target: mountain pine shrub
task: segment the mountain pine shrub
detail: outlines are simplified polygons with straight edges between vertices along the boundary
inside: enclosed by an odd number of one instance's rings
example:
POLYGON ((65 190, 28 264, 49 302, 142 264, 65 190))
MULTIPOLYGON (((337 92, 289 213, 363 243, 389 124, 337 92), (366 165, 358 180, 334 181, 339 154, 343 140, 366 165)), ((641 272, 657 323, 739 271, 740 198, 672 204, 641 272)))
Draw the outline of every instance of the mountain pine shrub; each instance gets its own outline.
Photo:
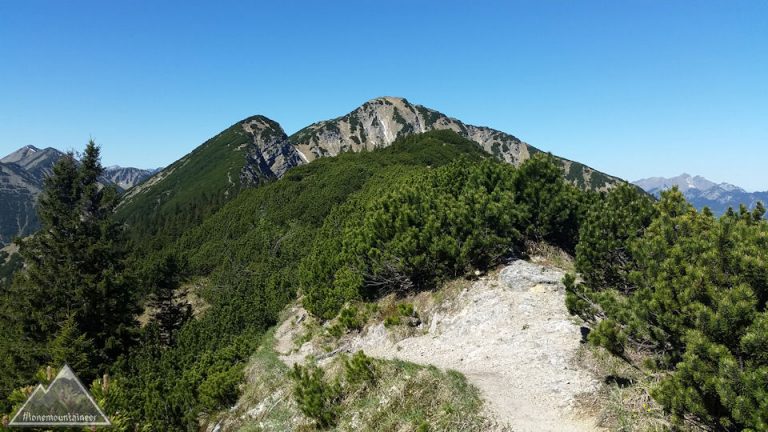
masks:
POLYGON ((603 212, 592 212, 582 226, 582 242, 578 247, 577 261, 585 282, 578 284, 572 276, 566 279, 569 309, 598 321, 589 339, 620 355, 627 344, 650 351, 653 362, 662 371, 660 383, 652 390, 652 394, 679 424, 688 424, 715 431, 768 430, 768 310, 768 255, 768 223, 763 219, 764 207, 751 212, 745 208, 727 213, 718 220, 708 211, 698 212, 675 189, 664 192, 652 211, 625 191, 617 191, 602 204, 603 212), (622 216, 624 211, 605 207, 622 202, 636 209, 634 214, 622 216), (598 240, 601 236, 610 239, 608 248, 598 240), (618 262, 610 258, 623 256, 618 262), (609 251, 622 251, 620 256, 609 251))
POLYGON ((564 181, 561 170, 551 156, 541 154, 525 162, 519 170, 509 165, 489 160, 476 163, 457 162, 413 176, 382 195, 353 202, 328 216, 310 255, 301 264, 301 286, 305 307, 317 316, 329 319, 337 314, 344 303, 358 298, 373 299, 392 292, 399 293, 430 288, 442 280, 463 275, 474 269, 485 269, 520 251, 526 238, 550 241, 559 246, 571 248, 575 245, 583 198, 576 189, 564 181))
POLYGON ((294 397, 302 413, 315 421, 319 428, 327 428, 335 425, 340 411, 340 403, 343 396, 339 381, 326 382, 323 370, 316 365, 302 366, 296 363, 290 375, 294 382, 294 397))
POLYGON ((378 370, 374 359, 368 356, 361 350, 345 360, 344 363, 345 377, 347 384, 354 386, 366 386, 374 384, 378 377, 378 370))

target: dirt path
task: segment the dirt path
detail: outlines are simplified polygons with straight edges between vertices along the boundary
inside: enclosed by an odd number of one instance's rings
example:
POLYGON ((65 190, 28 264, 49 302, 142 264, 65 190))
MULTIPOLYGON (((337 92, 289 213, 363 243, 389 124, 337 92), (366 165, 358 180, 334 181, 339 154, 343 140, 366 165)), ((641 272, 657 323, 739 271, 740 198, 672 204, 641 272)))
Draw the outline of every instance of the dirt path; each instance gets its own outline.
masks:
POLYGON ((502 270, 499 275, 475 282, 472 287, 436 309, 427 317, 428 332, 424 335, 408 338, 395 343, 391 342, 383 325, 373 327, 353 342, 351 350, 363 349, 368 355, 406 360, 460 371, 481 390, 492 415, 503 423, 508 423, 514 431, 597 431, 591 418, 576 418, 572 410, 577 394, 597 389, 597 383, 588 373, 577 368, 573 358, 579 347, 580 334, 578 326, 572 322, 565 307, 561 272, 523 261, 518 261, 502 270))
MULTIPOLYGON (((393 358, 460 371, 481 390, 490 415, 516 432, 537 431, 598 431, 593 418, 577 416, 573 408, 578 394, 597 390, 598 384, 590 374, 575 365, 574 358, 580 343, 580 328, 572 321, 565 307, 561 271, 522 261, 516 261, 497 274, 478 281, 455 296, 428 310, 419 312, 424 322, 424 332, 395 342, 383 324, 371 326, 345 344, 350 352, 361 350, 374 357, 393 358)), ((300 355, 293 354, 287 361, 296 361, 300 355)))

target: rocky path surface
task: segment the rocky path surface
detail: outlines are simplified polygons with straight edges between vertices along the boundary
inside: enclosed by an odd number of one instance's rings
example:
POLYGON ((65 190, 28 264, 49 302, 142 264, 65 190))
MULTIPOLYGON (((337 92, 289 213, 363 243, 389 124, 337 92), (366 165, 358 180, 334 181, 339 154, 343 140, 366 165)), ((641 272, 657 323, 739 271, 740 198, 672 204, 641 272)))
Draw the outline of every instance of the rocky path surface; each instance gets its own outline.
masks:
MULTIPOLYGON (((346 343, 346 350, 352 352, 363 349, 370 356, 403 360, 460 371, 481 391, 490 415, 516 432, 537 431, 596 431, 595 418, 577 414, 573 407, 579 394, 595 391, 599 384, 588 372, 579 368, 574 359, 580 343, 580 330, 565 308, 561 271, 524 261, 515 261, 496 274, 478 280, 455 296, 420 312, 424 330, 413 336, 395 342, 382 323, 369 327, 346 343)), ((289 362, 298 360, 295 354, 284 359, 289 362)))

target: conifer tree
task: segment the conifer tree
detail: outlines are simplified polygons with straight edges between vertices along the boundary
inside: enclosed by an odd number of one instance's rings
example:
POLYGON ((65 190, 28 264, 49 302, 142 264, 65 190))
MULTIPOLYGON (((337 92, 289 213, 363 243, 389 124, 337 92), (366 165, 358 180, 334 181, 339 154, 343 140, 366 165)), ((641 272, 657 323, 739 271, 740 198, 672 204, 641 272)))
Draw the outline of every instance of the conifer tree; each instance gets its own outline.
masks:
POLYGON ((176 333, 192 315, 192 307, 186 300, 187 291, 180 290, 184 263, 174 255, 168 254, 157 259, 150 270, 149 281, 151 289, 148 305, 154 310, 153 319, 158 325, 161 340, 165 345, 169 346, 174 344, 176 333))
POLYGON ((521 165, 517 172, 513 183, 518 202, 524 203, 526 210, 527 238, 536 241, 545 241, 563 248, 572 252, 577 240, 579 208, 578 195, 574 187, 567 183, 564 179, 562 170, 551 154, 536 154, 521 165))
POLYGON ((94 352, 89 355, 92 361, 91 368, 80 373, 89 378, 123 353, 135 335, 137 308, 125 267, 126 246, 122 228, 112 220, 112 213, 117 203, 117 194, 114 187, 104 186, 98 180, 104 172, 100 162, 100 149, 90 140, 80 162, 70 153, 59 160, 46 180, 38 210, 42 227, 37 234, 19 243, 20 250, 27 267, 15 277, 13 287, 16 314, 10 318, 21 322, 25 336, 31 340, 47 344, 57 339, 61 331, 73 332, 92 342, 94 352))
MULTIPOLYGON (((622 356, 626 345, 635 342, 647 352, 651 350, 654 367, 668 370, 650 392, 679 425, 692 424, 703 430, 719 431, 768 430, 768 354, 768 264, 764 252, 768 247, 768 223, 762 218, 764 210, 761 205, 752 211, 741 205, 738 211, 731 209, 719 220, 710 212, 697 212, 677 189, 664 192, 656 204, 653 220, 638 237, 628 242, 628 252, 633 262, 627 279, 632 290, 615 290, 600 285, 605 279, 600 257, 600 242, 595 240, 609 231, 587 232, 578 248, 582 254, 580 266, 585 279, 606 291, 602 292, 584 284, 576 284, 572 275, 565 282, 569 290, 569 309, 578 313, 599 311, 601 319, 590 335, 590 340, 622 356)), ((603 228, 632 222, 621 217, 621 211, 605 209, 603 228)), ((583 229, 593 230, 588 220, 583 229)))
POLYGON ((576 268, 583 276, 585 284, 595 290, 611 288, 627 293, 631 288, 629 277, 630 272, 635 269, 635 262, 630 250, 630 243, 642 236, 647 226, 651 223, 654 213, 653 201, 650 197, 629 184, 622 184, 610 191, 590 208, 579 230, 579 242, 576 248, 576 268))
POLYGON ((80 331, 73 316, 69 316, 61 326, 55 337, 49 345, 49 350, 51 358, 50 363, 58 367, 65 364, 78 371, 88 371, 92 362, 90 358, 93 351, 93 343, 80 331))

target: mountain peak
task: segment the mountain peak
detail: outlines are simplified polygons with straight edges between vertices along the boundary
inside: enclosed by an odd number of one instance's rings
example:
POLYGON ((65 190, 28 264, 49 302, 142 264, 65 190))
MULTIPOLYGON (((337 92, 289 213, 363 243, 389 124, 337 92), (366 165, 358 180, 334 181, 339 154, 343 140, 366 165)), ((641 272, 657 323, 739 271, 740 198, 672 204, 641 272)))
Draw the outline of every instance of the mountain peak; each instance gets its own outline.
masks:
MULTIPOLYGON (((402 97, 390 96, 380 96, 364 103, 349 113, 333 119, 316 122, 300 130, 289 137, 289 141, 307 162, 320 157, 333 156, 350 151, 372 150, 389 146, 397 139, 409 135, 436 130, 452 130, 463 137, 475 142, 485 151, 503 161, 518 165, 540 150, 507 133, 486 127, 471 125, 432 109, 413 103, 402 97)), ((581 186, 596 189, 606 189, 619 180, 578 163, 561 159, 568 179, 581 186)))
POLYGON ((723 214, 729 207, 738 208, 741 203, 752 209, 758 201, 768 202, 768 192, 748 192, 742 188, 728 183, 716 183, 698 175, 692 176, 684 172, 679 176, 669 178, 655 177, 638 180, 633 183, 651 194, 658 196, 665 190, 677 187, 684 196, 696 207, 700 209, 708 207, 716 214, 723 214))
POLYGON ((709 180, 702 176, 698 175, 693 176, 687 173, 684 173, 678 176, 669 178, 661 177, 654 177, 642 179, 632 182, 636 185, 647 191, 659 191, 669 189, 676 186, 681 192, 685 193, 691 189, 695 189, 701 191, 705 191, 717 185, 715 182, 709 180))
POLYGON ((32 145, 26 145, 2 158, 0 162, 5 163, 17 163, 22 160, 29 158, 29 156, 42 151, 38 148, 32 145))
POLYGON ((394 96, 381 96, 372 99, 366 102, 366 104, 371 103, 390 103, 409 104, 406 98, 394 96))
POLYGON ((24 151, 35 152, 40 151, 40 149, 32 145, 26 145, 20 149, 20 151, 24 151))

